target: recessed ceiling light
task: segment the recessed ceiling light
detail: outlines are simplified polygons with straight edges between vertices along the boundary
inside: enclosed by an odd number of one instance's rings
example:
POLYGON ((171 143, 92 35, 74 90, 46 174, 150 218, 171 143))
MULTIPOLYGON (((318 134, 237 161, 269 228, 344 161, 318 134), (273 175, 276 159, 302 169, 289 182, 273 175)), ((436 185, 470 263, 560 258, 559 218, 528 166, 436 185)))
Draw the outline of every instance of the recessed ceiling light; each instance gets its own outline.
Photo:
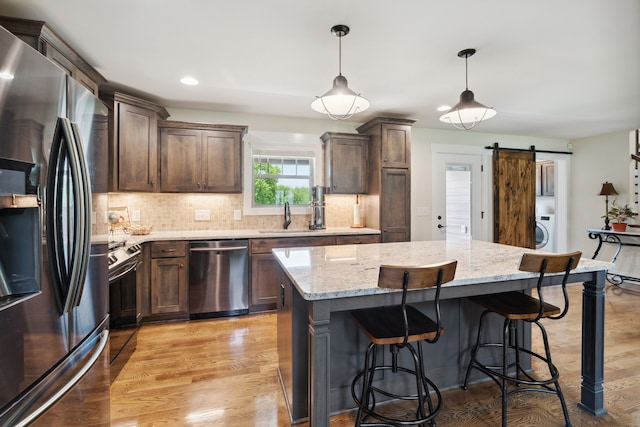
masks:
POLYGON ((451 109, 451 106, 447 105, 442 105, 438 107, 437 110, 438 111, 442 112, 443 111, 447 111, 451 109))
POLYGON ((180 80, 183 84, 188 85, 196 85, 200 82, 194 78, 189 76, 185 76, 180 80))
POLYGON ((0 71, 0 79, 8 80, 12 80, 14 77, 15 76, 11 73, 6 71, 2 71, 1 73, 0 71))

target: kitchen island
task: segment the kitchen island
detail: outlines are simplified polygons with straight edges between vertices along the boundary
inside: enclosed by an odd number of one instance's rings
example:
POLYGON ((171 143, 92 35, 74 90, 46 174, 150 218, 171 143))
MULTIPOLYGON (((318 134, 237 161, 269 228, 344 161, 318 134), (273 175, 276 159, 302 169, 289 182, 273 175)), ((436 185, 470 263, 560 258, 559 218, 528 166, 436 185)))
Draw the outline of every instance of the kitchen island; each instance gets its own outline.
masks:
MULTIPOLYGON (((403 265, 422 265, 456 259, 458 263, 456 278, 442 287, 441 302, 445 333, 439 343, 427 347, 427 375, 444 389, 462 384, 470 345, 475 339, 476 323, 481 310, 466 300, 467 296, 534 288, 538 275, 517 270, 520 257, 527 249, 478 241, 427 241, 326 247, 273 249, 273 253, 282 269, 281 280, 281 296, 278 303, 278 343, 280 376, 293 423, 303 422, 308 416, 311 427, 328 426, 330 414, 351 408, 349 384, 360 366, 367 339, 360 337, 347 312, 352 309, 400 303, 401 292, 377 287, 378 266, 382 264, 403 265)), ((597 416, 605 413, 603 389, 604 339, 604 290, 606 271, 614 266, 607 262, 583 259, 571 275, 570 282, 583 282, 582 365, 581 407, 597 416)), ((409 291, 407 300, 421 308, 420 303, 434 299, 434 291, 430 289, 409 291)), ((545 286, 561 284, 561 276, 555 275, 545 278, 545 286)))

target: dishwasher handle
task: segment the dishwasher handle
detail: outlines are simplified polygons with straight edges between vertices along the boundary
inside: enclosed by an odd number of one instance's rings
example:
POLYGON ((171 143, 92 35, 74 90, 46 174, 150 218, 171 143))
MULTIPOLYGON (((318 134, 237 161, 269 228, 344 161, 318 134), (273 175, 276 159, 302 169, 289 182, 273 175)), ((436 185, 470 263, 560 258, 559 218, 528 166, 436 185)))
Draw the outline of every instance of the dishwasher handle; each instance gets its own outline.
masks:
POLYGON ((194 248, 190 248, 191 253, 192 252, 226 252, 244 250, 248 249, 248 247, 246 246, 236 246, 232 247, 226 247, 218 248, 210 247, 194 248))

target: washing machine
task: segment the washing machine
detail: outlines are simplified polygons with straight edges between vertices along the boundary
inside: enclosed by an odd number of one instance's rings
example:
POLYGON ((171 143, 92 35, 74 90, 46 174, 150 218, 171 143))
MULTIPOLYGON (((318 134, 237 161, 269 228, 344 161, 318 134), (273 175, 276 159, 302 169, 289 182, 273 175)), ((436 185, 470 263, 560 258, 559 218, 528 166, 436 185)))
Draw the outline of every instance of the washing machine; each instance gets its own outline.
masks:
POLYGON ((556 252, 556 236, 555 215, 553 214, 536 215, 536 228, 535 232, 536 238, 536 249, 547 252, 556 252))

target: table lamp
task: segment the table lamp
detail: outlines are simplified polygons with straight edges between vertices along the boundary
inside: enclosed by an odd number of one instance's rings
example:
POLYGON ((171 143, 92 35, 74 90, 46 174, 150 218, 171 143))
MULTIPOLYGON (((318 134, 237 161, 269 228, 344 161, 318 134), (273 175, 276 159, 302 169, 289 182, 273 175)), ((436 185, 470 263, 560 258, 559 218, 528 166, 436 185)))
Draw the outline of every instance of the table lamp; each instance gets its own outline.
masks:
POLYGON ((605 230, 610 230, 608 214, 609 209, 608 206, 608 196, 613 195, 618 195, 615 189, 611 183, 605 181, 602 185, 599 195, 605 195, 605 215, 604 219, 605 225, 603 228, 605 230))

